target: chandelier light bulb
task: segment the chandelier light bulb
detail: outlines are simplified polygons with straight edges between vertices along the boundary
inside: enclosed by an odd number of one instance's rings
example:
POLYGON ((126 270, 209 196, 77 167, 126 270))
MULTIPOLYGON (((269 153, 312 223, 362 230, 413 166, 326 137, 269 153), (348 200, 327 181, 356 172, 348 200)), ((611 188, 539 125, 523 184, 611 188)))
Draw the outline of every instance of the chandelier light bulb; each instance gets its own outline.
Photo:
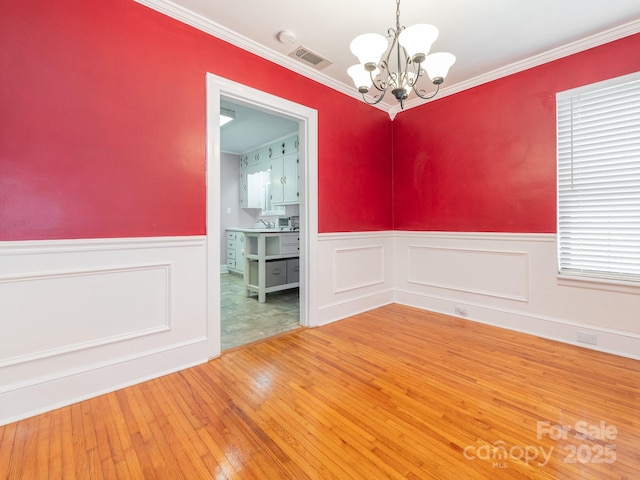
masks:
MULTIPOLYGON (((351 77, 356 87, 360 93, 367 93, 372 84, 371 76, 369 71, 365 70, 364 66, 360 64, 357 64, 350 67, 347 71, 348 75, 351 77)), ((374 74, 375 76, 377 73, 377 68, 374 74)))
POLYGON ((427 72, 427 74, 434 84, 439 84, 443 82, 447 75, 450 68, 455 62, 456 58, 453 54, 445 52, 438 52, 427 56, 423 66, 427 72))
POLYGON ((357 56, 360 63, 366 70, 371 71, 375 69, 382 55, 388 49, 388 40, 382 35, 374 33, 368 33, 360 35, 352 40, 350 47, 352 53, 357 56))
POLYGON ((428 24, 418 24, 405 28, 400 34, 398 38, 399 43, 407 50, 409 57, 413 62, 418 63, 423 62, 428 54, 433 43, 437 38, 439 34, 438 30, 435 26, 428 24))

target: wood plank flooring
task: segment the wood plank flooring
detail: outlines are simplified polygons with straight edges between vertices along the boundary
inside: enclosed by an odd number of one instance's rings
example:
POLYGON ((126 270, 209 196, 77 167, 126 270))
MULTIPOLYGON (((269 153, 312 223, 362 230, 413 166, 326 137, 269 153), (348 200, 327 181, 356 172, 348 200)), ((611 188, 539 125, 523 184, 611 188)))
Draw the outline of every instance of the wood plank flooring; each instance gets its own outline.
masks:
POLYGON ((301 329, 232 351, 208 363, 0 428, 0 478, 17 479, 356 479, 639 479, 640 468, 640 362, 398 305, 391 305, 316 329, 301 329))

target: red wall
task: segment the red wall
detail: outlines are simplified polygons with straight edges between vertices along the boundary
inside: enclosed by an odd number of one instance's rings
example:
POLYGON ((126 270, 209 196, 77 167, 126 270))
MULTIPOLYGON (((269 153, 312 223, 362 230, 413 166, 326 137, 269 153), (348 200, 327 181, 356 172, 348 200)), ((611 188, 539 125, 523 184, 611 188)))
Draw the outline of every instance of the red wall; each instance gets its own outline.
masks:
POLYGON ((393 123, 393 175, 394 229, 402 230, 494 232, 527 232, 544 233, 556 231, 556 199, 555 96, 557 92, 640 70, 640 34, 629 37, 449 96, 399 114, 393 123))
POLYGON ((402 113, 391 123, 385 113, 128 0, 59 0, 55 2, 24 0, 0 3, 0 240, 191 235, 205 234, 205 72, 210 72, 317 109, 319 122, 319 231, 413 230, 555 232, 555 92, 640 69, 640 35, 636 35, 453 95, 402 113))
POLYGON ((319 232, 391 229, 391 124, 386 114, 149 9, 130 0, 58 0, 54 2, 25 0, 0 3, 0 240, 196 235, 205 234, 205 72, 210 72, 319 110, 319 232))

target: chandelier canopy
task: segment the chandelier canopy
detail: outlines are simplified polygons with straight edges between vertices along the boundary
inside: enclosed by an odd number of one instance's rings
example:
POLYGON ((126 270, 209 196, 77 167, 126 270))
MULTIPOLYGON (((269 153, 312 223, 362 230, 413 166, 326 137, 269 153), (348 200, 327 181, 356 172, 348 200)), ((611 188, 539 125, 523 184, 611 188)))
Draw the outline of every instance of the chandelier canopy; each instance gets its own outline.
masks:
POLYGON ((396 27, 388 29, 387 36, 375 33, 368 33, 360 35, 353 40, 350 45, 351 52, 358 57, 359 64, 352 66, 346 71, 352 78, 357 89, 362 95, 365 102, 372 105, 380 102, 389 89, 399 102, 402 109, 412 89, 419 98, 428 99, 435 97, 449 70, 456 60, 452 53, 441 52, 429 54, 432 43, 437 39, 439 32, 435 26, 427 24, 417 24, 406 28, 400 25, 400 0, 396 0, 396 27), (425 71, 436 88, 430 95, 417 85, 425 71), (373 101, 369 101, 366 96, 372 85, 379 93, 373 96, 373 101), (394 61, 396 70, 392 70, 394 61))

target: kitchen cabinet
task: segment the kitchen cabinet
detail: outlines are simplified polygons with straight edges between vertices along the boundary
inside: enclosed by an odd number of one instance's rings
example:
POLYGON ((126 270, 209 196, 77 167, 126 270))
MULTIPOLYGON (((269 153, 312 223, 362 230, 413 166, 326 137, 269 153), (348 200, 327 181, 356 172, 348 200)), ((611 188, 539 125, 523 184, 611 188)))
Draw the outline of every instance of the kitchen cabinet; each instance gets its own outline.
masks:
POLYGON ((258 294, 258 300, 263 304, 266 300, 266 294, 272 292, 299 287, 299 232, 245 232, 245 286, 247 297, 253 292, 258 294))
POLYGON ((247 204, 246 208, 259 208, 266 211, 271 209, 270 192, 271 192, 270 183, 270 166, 269 162, 263 162, 247 167, 247 204))
POLYGON ((271 205, 299 204, 299 157, 298 153, 293 153, 278 159, 274 159, 271 163, 270 175, 271 187, 271 205))
POLYGON ((242 274, 244 273, 245 265, 245 235, 243 232, 234 230, 227 230, 227 269, 231 272, 242 274))
POLYGON ((241 155, 240 160, 240 208, 249 208, 248 205, 248 155, 241 155))
POLYGON ((299 170, 298 135, 294 134, 272 143, 241 155, 240 204, 241 208, 261 208, 264 214, 280 215, 284 213, 284 205, 299 204, 299 170))

